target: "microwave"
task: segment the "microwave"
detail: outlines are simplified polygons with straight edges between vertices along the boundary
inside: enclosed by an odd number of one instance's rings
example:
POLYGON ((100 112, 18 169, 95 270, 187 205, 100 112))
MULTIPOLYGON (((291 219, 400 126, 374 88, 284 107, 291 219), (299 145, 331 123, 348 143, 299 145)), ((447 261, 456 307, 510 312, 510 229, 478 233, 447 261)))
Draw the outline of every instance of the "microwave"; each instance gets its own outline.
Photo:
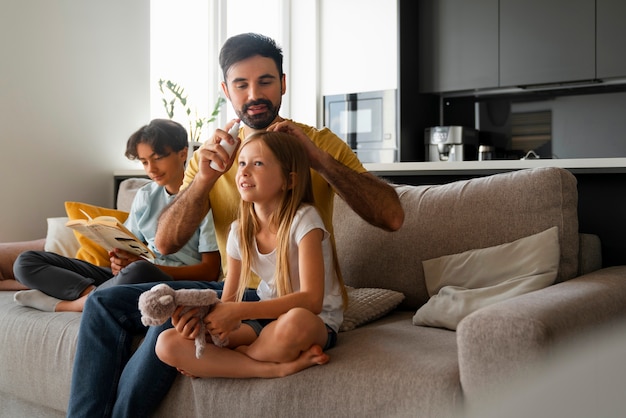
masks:
POLYGON ((399 161, 399 152, 397 108, 397 90, 388 90, 341 94, 324 96, 324 125, 347 143, 363 163, 390 163, 399 161))

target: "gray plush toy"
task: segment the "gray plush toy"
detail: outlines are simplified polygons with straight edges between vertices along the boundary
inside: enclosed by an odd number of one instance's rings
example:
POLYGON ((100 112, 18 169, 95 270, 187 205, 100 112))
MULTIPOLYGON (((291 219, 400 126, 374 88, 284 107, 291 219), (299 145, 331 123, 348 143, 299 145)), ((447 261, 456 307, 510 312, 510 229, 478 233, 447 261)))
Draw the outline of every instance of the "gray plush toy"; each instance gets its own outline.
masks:
MULTIPOLYGON (((175 290, 166 284, 161 283, 142 293, 139 298, 139 308, 142 315, 141 320, 143 324, 147 326, 163 324, 169 319, 178 306, 185 306, 183 313, 193 308, 199 308, 198 312, 199 322, 201 330, 195 339, 196 353, 196 357, 200 358, 206 345, 206 331, 204 322, 202 320, 210 311, 214 304, 221 302, 214 290, 208 289, 183 289, 175 290)), ((221 341, 217 336, 211 335, 213 343, 218 347, 222 347, 228 344, 228 340, 221 341)))

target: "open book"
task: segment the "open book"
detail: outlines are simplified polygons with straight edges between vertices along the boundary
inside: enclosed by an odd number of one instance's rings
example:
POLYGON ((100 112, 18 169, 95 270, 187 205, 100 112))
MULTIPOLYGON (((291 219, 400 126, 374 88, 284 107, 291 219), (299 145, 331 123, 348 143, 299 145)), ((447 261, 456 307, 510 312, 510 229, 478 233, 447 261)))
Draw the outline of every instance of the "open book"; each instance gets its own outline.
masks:
POLYGON ((137 255, 149 261, 155 262, 155 254, 117 219, 112 216, 99 216, 95 218, 91 218, 88 214, 81 210, 81 211, 88 219, 75 219, 67 222, 66 226, 75 230, 102 247, 108 251, 118 248, 137 255))

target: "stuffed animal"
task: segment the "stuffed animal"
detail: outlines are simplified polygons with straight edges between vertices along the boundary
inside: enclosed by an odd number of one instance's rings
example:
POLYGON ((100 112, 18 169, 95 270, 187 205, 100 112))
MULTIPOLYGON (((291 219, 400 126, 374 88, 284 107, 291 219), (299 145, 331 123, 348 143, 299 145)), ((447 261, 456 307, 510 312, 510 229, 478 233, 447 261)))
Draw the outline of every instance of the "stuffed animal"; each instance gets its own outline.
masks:
MULTIPOLYGON (((178 306, 185 306, 183 313, 193 308, 199 308, 197 316, 200 318, 199 325, 202 328, 195 339, 196 353, 196 357, 200 358, 206 345, 206 331, 204 322, 202 320, 210 311, 215 304, 221 302, 214 290, 208 289, 183 289, 175 290, 166 284, 161 283, 144 292, 140 295, 138 305, 142 315, 141 320, 143 324, 147 326, 154 325, 160 325, 166 322, 171 316, 178 306)), ((218 347, 222 347, 228 344, 228 340, 221 341, 217 336, 211 335, 213 343, 218 347)))

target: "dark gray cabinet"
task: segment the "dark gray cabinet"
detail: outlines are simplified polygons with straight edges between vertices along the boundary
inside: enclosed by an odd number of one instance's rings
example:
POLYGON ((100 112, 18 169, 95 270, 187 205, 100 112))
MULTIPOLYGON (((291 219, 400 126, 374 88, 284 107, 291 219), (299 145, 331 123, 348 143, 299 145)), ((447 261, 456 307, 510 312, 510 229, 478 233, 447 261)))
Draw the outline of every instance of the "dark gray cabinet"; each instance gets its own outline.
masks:
POLYGON ((500 86, 512 86, 557 83, 595 79, 595 0, 500 0, 500 86))
POLYGON ((422 93, 454 92, 503 87, 561 84, 611 78, 626 77, 626 54, 622 45, 626 35, 626 0, 419 0, 419 86, 422 93))
POLYGON ((425 92, 435 92, 497 87, 498 83, 498 0, 420 0, 419 26, 420 30, 420 91, 425 92))
POLYGON ((626 1, 622 0, 596 0, 597 22, 596 42, 597 64, 597 77, 601 79, 626 76, 626 50, 623 45, 626 38, 626 26, 625 22, 626 14, 626 1))

